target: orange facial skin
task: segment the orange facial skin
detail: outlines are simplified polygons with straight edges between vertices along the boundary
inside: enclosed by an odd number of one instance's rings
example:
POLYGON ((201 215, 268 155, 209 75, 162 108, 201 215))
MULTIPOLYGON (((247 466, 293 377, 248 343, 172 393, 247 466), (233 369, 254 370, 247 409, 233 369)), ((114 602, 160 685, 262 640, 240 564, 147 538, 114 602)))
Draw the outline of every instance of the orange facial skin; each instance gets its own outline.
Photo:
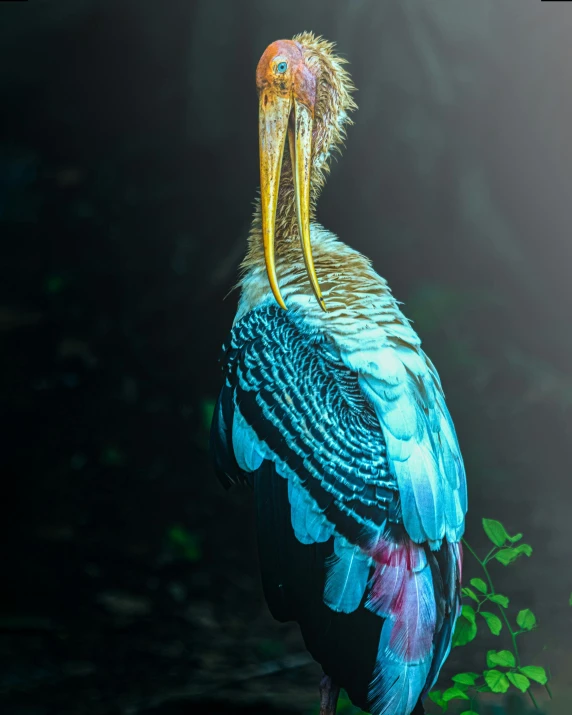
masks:
POLYGON ((269 45, 260 59, 256 73, 256 84, 259 95, 265 90, 270 90, 275 96, 286 97, 293 96, 299 102, 305 105, 313 114, 316 98, 316 78, 305 62, 302 47, 296 42, 289 40, 280 40, 269 45), (277 71, 281 63, 286 63, 286 70, 283 72, 277 71))

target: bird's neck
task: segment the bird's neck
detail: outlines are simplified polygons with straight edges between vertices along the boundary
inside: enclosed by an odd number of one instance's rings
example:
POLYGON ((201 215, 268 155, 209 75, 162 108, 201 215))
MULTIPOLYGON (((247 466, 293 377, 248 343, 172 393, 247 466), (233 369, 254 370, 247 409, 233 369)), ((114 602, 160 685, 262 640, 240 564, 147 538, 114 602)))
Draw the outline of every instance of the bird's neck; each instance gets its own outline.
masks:
MULTIPOLYGON (((314 262, 328 311, 324 312, 315 299, 307 275, 299 241, 290 241, 283 250, 283 260, 277 264, 278 281, 291 318, 309 335, 320 334, 336 344, 352 350, 376 349, 390 340, 415 347, 419 345, 419 339, 402 313, 385 280, 376 273, 367 258, 341 241, 317 223, 312 223, 311 230, 314 262)), ((239 321, 248 312, 262 306, 277 306, 270 288, 262 252, 252 261, 245 260, 240 284, 241 294, 235 321, 239 321)), ((250 240, 261 237, 254 226, 250 240)))
MULTIPOLYGON (((303 264, 303 256, 301 251, 294 189, 293 168, 288 145, 286 145, 282 164, 277 205, 275 227, 275 258, 278 269, 284 261, 298 258, 303 264)), ((316 207, 319 196, 324 185, 329 168, 328 161, 331 149, 324 140, 320 141, 320 136, 324 137, 324 132, 315 131, 315 136, 312 160, 312 170, 310 194, 310 222, 316 222, 316 207)), ((264 264, 264 256, 261 225, 262 224, 260 201, 258 197, 255 202, 255 208, 244 265, 264 264)))
MULTIPOLYGON (((281 171, 277 204, 275 228, 275 243, 277 260, 281 255, 281 248, 287 248, 287 244, 298 240, 299 232, 297 219, 292 160, 287 146, 286 145, 281 171)), ((312 187, 311 191, 310 220, 315 220, 316 202, 317 197, 312 187)), ((257 204, 258 212, 260 209, 259 204, 257 204)))

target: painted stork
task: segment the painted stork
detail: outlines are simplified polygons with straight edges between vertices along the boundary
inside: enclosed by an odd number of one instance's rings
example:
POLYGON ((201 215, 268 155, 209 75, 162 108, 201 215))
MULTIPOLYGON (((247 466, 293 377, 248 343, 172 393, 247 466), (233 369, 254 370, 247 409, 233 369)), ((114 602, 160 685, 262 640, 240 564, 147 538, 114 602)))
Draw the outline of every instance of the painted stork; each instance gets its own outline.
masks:
POLYGON ((233 328, 223 350, 224 383, 215 411, 210 444, 219 477, 226 486, 239 482, 251 485, 255 494, 260 565, 265 596, 273 616, 280 621, 297 620, 309 652, 322 665, 321 713, 335 713, 339 687, 344 687, 353 702, 374 715, 410 715, 424 712, 421 702, 435 682, 449 651, 460 607, 461 545, 467 502, 465 473, 456 435, 445 401, 439 377, 384 279, 375 273, 369 260, 346 245, 315 221, 315 204, 326 179, 330 155, 341 146, 354 104, 352 82, 332 44, 308 32, 269 45, 259 62, 256 75, 259 104, 260 189, 240 282, 241 294, 233 328))

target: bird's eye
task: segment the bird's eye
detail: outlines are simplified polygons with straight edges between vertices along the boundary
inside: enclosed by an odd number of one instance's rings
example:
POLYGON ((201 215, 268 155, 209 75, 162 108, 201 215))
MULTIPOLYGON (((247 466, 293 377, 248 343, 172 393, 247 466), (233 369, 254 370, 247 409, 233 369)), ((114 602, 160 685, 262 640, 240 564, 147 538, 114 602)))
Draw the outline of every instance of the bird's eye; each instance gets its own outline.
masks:
POLYGON ((288 66, 286 61, 282 61, 278 63, 276 67, 276 71, 281 74, 285 73, 287 69, 288 66))

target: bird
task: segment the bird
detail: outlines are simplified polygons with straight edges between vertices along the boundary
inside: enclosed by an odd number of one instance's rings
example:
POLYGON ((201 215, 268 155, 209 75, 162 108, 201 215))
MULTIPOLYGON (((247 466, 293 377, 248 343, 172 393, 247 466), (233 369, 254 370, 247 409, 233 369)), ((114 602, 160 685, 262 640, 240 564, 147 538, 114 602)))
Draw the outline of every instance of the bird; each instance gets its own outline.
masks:
POLYGON ((437 372, 384 278, 377 274, 370 260, 316 222, 316 204, 328 175, 331 158, 343 146, 355 107, 354 88, 343 57, 336 53, 335 44, 309 31, 268 45, 256 67, 259 119, 260 188, 239 280, 240 295, 233 325, 222 349, 223 383, 214 412, 209 443, 215 468, 222 485, 246 484, 253 490, 260 571, 265 600, 278 622, 297 621, 308 652, 321 666, 320 715, 334 714, 341 687, 354 704, 374 715, 418 715, 450 651, 461 604, 462 540, 467 509, 466 475, 459 444, 437 372))

